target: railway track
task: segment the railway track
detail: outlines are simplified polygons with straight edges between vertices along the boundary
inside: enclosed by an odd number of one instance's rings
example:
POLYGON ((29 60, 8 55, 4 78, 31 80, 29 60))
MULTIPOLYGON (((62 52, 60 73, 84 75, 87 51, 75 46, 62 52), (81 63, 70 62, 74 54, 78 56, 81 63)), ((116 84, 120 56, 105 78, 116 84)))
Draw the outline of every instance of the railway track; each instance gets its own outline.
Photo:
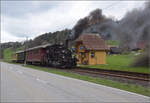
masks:
POLYGON ((129 79, 143 81, 149 82, 150 80, 150 75, 145 73, 140 73, 130 72, 122 71, 110 70, 98 69, 94 68, 90 69, 91 68, 85 68, 77 67, 74 69, 72 69, 72 71, 80 73, 85 73, 99 75, 104 75, 108 76, 117 77, 129 79))
POLYGON ((100 69, 94 68, 90 68, 76 67, 72 69, 62 69, 54 67, 53 69, 63 70, 68 71, 70 71, 78 73, 89 73, 87 74, 91 75, 89 74, 94 75, 92 74, 97 75, 101 75, 113 77, 126 78, 126 79, 135 80, 141 81, 150 82, 150 74, 142 73, 132 72, 124 71, 112 70, 100 69))

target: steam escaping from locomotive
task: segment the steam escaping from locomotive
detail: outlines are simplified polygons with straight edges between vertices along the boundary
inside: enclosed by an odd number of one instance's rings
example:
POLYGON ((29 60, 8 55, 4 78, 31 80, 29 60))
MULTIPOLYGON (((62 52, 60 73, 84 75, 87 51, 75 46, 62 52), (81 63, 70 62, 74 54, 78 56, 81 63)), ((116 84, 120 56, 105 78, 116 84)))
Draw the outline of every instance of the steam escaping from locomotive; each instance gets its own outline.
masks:
POLYGON ((126 44, 128 44, 125 46, 128 46, 130 48, 134 48, 138 42, 144 42, 146 46, 148 44, 150 33, 150 5, 149 7, 150 3, 150 2, 147 2, 145 7, 142 9, 135 9, 132 11, 127 13, 123 19, 119 22, 118 28, 118 32, 116 33, 121 42, 121 45, 126 44))

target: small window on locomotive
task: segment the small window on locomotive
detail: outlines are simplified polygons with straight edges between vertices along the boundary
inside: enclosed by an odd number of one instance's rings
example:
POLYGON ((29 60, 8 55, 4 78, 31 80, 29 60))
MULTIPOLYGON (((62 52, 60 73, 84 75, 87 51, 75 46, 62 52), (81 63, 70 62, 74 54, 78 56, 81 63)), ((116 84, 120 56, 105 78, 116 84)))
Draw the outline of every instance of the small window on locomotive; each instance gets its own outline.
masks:
POLYGON ((91 58, 94 58, 95 54, 94 51, 91 51, 91 58))

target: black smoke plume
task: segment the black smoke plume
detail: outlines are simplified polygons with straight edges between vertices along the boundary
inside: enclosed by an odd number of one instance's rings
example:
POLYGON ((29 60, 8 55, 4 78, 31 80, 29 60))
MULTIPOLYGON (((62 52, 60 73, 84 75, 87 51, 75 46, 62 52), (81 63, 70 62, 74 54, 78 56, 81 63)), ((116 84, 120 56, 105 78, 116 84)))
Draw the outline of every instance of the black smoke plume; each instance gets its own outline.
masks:
POLYGON ((79 37, 83 31, 92 25, 97 24, 105 20, 105 16, 103 15, 102 14, 102 10, 101 9, 97 9, 93 11, 88 15, 88 16, 79 20, 73 28, 72 31, 71 39, 75 40, 75 39, 79 37))

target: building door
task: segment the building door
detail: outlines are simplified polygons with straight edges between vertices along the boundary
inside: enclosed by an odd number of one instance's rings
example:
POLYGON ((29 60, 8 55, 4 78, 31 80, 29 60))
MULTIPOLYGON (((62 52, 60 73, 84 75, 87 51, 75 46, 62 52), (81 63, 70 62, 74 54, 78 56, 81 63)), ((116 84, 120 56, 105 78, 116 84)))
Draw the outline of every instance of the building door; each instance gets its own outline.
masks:
POLYGON ((81 55, 81 64, 88 64, 88 53, 86 52, 82 52, 81 55))
POLYGON ((81 64, 84 64, 85 54, 84 52, 81 52, 81 64))

